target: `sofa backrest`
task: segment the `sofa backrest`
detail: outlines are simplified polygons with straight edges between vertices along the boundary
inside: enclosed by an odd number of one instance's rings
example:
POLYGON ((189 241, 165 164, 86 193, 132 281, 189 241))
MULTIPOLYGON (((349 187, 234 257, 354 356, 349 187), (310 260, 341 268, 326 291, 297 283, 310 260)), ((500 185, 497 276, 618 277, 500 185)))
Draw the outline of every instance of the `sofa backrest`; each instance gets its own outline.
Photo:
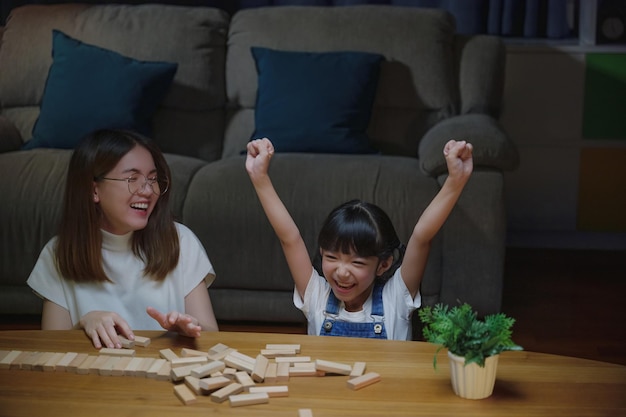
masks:
POLYGON ((233 156, 239 154, 254 131, 254 113, 257 90, 257 72, 249 47, 258 46, 281 50, 317 52, 336 51, 359 51, 383 54, 385 60, 381 66, 378 89, 368 133, 374 143, 383 153, 416 156, 419 139, 435 123, 458 112, 458 81, 456 77, 454 50, 455 26, 453 17, 443 10, 381 6, 318 7, 288 6, 241 10, 232 17, 229 32, 227 59, 227 95, 232 112, 227 123, 224 156, 233 156))
POLYGON ((225 85, 225 50, 229 16, 223 11, 212 8, 195 8, 160 5, 144 5, 140 6, 65 4, 49 6, 26 6, 14 9, 5 27, 0 50, 0 107, 2 114, 16 124, 24 141, 28 141, 37 118, 49 68, 52 62, 52 30, 57 29, 78 40, 105 48, 139 60, 177 62, 178 68, 172 86, 155 117, 154 138, 165 152, 196 156, 209 161, 221 157, 224 125, 225 85))

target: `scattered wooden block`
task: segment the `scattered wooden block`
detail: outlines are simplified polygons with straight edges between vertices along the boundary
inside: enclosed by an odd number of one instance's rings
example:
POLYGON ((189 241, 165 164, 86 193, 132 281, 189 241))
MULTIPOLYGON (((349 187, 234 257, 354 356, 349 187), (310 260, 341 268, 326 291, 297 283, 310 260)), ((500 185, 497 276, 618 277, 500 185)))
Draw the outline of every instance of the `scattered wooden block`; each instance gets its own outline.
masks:
POLYGON ((285 382, 289 380, 289 376, 290 364, 286 362, 282 363, 277 364, 277 368, 276 377, 277 382, 285 382))
POLYGON ((300 353, 301 348, 301 344, 266 344, 265 349, 272 350, 282 350, 284 349, 293 350, 297 353, 300 353))
POLYGON ((267 367, 266 370, 264 381, 266 383, 276 383, 277 381, 277 367, 278 365, 274 362, 270 362, 267 367))
POLYGON ((284 385, 277 385, 273 386, 254 386, 249 388, 248 391, 250 393, 267 393, 270 398, 275 397, 285 397, 289 395, 288 386, 284 385))
POLYGON ((238 370, 234 368, 227 367, 222 371, 222 375, 232 380, 235 380, 235 375, 238 370))
POLYGON ((171 362, 173 359, 177 359, 178 357, 179 356, 170 349, 168 347, 167 349, 163 349, 159 351, 159 353, 160 357, 167 360, 171 362))
POLYGON ((297 366, 291 366, 289 369, 289 377, 312 376, 317 376, 317 370, 315 367, 315 363, 311 362, 302 363, 297 366))
POLYGON ((313 417, 313 414, 311 409, 299 409, 298 412, 298 417, 313 417))
POLYGON ((261 354, 256 357, 254 368, 251 376, 254 381, 259 382, 263 382, 268 364, 269 364, 268 358, 261 354))
POLYGON ((352 377, 357 377, 363 375, 365 371, 366 366, 366 362, 355 362, 353 366, 349 376, 352 377))
POLYGON ((200 386, 200 379, 196 377, 189 375, 184 378, 184 382, 190 389, 193 392, 197 395, 202 395, 202 390, 200 386))
POLYGON ((355 390, 357 390, 365 387, 380 381, 381 379, 380 375, 374 372, 370 372, 361 376, 348 380, 347 383, 348 388, 355 390))
POLYGON ((124 337, 120 335, 118 335, 118 338, 120 341, 122 348, 128 349, 132 349, 134 346, 135 342, 124 337))
POLYGON ((174 386, 174 390, 175 394, 180 400, 183 404, 187 405, 192 404, 196 401, 196 396, 187 386, 183 384, 179 384, 174 386))
POLYGON ((150 338, 141 336, 135 335, 134 339, 134 343, 136 346, 147 347, 151 343, 151 339, 150 338))
POLYGON ((244 371, 240 371, 235 374, 235 375, 237 382, 241 384, 244 388, 244 391, 248 391, 249 388, 255 385, 255 383, 248 373, 244 371))
POLYGON ((234 382, 225 386, 214 392, 210 396, 211 400, 215 402, 221 403, 226 400, 229 396, 238 394, 243 391, 243 386, 238 383, 234 382))
POLYGON ((207 360, 209 355, 208 352, 205 352, 193 349, 187 348, 182 348, 181 351, 181 356, 184 357, 198 356, 201 357, 207 357, 207 360))
POLYGON ((315 369, 323 371, 327 373, 330 373, 342 375, 350 375, 352 370, 352 366, 350 365, 329 361, 318 359, 315 362, 315 369))
MULTIPOLYGON (((195 364, 185 366, 177 367, 171 367, 170 375, 171 379, 174 381, 181 381, 187 376, 191 375, 191 371, 197 367, 199 365, 195 364)), ((171 362, 170 365, 171 366, 171 362)))
POLYGON ((209 359, 207 356, 189 356, 187 357, 181 357, 170 360, 171 364, 173 368, 182 366, 195 365, 199 366, 207 363, 209 359))
POLYGON ((131 349, 119 348, 102 348, 98 351, 100 355, 119 356, 124 356, 131 357, 135 355, 135 350, 131 349))
POLYGON ((308 356, 287 356, 283 357, 276 357, 275 360, 278 363, 285 362, 292 363, 296 363, 311 362, 311 358, 308 356))
POLYGON ((213 361, 206 364, 197 367, 191 370, 190 375, 194 376, 198 378, 203 378, 209 376, 215 376, 212 375, 225 369, 226 367, 225 363, 221 361, 213 361))
POLYGON ((199 385, 202 390, 206 392, 211 392, 221 388, 228 385, 232 383, 232 380, 222 376, 216 377, 203 378, 199 380, 199 385))
POLYGON ((268 403, 269 401, 269 397, 267 393, 257 393, 253 394, 247 393, 242 394, 238 394, 229 396, 230 407, 234 407, 250 405, 268 403))
POLYGON ((253 358, 251 361, 249 361, 238 356, 232 354, 237 352, 233 352, 227 355, 224 359, 224 363, 228 366, 236 369, 240 371, 245 371, 249 373, 253 373, 255 363, 253 358))
POLYGON ((296 350, 294 349, 288 349, 276 350, 268 349, 265 349, 261 350, 260 354, 270 359, 283 356, 293 356, 297 354, 296 350))

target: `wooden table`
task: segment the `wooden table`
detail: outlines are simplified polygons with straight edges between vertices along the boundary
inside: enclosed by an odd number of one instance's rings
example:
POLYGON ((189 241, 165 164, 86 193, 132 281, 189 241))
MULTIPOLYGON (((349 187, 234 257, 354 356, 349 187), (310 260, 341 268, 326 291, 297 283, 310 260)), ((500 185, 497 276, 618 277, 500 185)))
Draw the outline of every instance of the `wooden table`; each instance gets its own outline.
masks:
MULTIPOLYGON (((229 332, 206 333, 196 340, 161 332, 137 332, 152 339, 148 347, 136 347, 136 356, 158 357, 161 349, 170 348, 178 354, 183 347, 206 351, 217 343, 223 343, 249 356, 256 356, 267 343, 296 343, 301 345, 301 356, 344 363, 367 362, 367 371, 379 372, 382 381, 356 391, 346 388, 347 376, 291 377, 288 383, 289 397, 270 398, 270 403, 231 408, 228 402, 215 403, 207 396, 199 396, 195 404, 184 406, 174 394, 172 382, 129 376, 82 375, 64 372, 11 369, 0 369, 0 416, 116 416, 177 416, 181 415, 298 416, 298 409, 311 408, 314 416, 533 416, 626 416, 626 367, 618 365, 568 357, 528 352, 507 352, 501 355, 493 396, 483 400, 467 400, 456 396, 452 391, 445 352, 440 352, 438 371, 433 370, 432 361, 436 346, 421 342, 386 341, 284 334, 229 332)), ((0 350, 97 353, 82 331, 26 331, 0 331, 0 350)))

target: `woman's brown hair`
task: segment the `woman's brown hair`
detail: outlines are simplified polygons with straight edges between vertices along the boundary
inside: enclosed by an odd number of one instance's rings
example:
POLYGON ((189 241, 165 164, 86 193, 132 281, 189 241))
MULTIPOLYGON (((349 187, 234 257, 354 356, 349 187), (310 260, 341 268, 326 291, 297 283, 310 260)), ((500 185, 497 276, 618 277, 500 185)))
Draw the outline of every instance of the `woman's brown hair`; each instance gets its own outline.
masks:
MULTIPOLYGON (((102 214, 99 205, 93 201, 93 184, 113 169, 125 154, 137 146, 141 146, 150 152, 155 164, 159 181, 171 178, 169 167, 162 153, 153 141, 137 133, 123 130, 99 130, 90 134, 76 147, 70 160, 66 184, 62 216, 55 249, 57 269, 64 278, 76 282, 103 282, 110 281, 103 270, 101 219, 102 214)), ((180 246, 173 215, 169 207, 170 190, 160 195, 152 212, 146 227, 133 233, 132 248, 134 254, 142 259, 146 265, 144 271, 145 275, 157 281, 161 281, 178 265, 180 246)))

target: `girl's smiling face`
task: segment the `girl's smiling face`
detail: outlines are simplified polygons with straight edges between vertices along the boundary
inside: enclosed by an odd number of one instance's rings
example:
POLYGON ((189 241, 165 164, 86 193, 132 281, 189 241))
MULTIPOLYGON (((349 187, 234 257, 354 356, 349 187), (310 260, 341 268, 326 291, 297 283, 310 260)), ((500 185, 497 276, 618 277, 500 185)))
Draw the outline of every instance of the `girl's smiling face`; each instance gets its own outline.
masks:
POLYGON ((392 257, 381 261, 377 256, 362 257, 358 255, 353 251, 347 254, 340 251, 332 251, 321 249, 322 263, 322 267, 323 273, 331 288, 336 297, 343 302, 347 311, 360 311, 370 294, 374 284, 375 279, 391 267, 392 257))
POLYGON ((145 183, 146 179, 156 178, 156 167, 152 156, 148 150, 141 146, 136 146, 123 156, 115 167, 105 175, 106 178, 115 179, 125 179, 133 175, 139 175, 138 190, 134 195, 130 193, 127 181, 105 180, 94 182, 93 198, 100 208, 102 214, 101 223, 102 229, 110 233, 121 235, 145 228, 159 196, 154 193, 150 185, 145 183))

